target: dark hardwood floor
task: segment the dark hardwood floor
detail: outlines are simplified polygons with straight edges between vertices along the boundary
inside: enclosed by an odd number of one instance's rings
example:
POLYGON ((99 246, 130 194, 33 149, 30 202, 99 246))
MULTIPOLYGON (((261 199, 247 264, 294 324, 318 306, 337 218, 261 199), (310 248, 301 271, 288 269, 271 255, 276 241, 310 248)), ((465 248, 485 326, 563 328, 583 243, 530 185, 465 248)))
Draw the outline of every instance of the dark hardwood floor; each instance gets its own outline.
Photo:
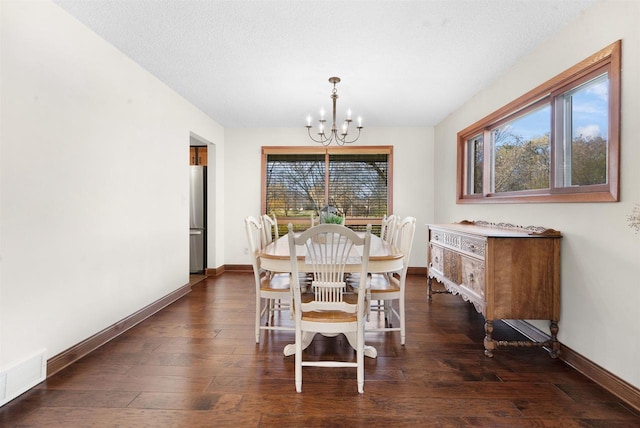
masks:
MULTIPOLYGON (((367 342, 377 347, 378 359, 365 359, 365 394, 357 394, 354 369, 303 368, 303 393, 295 393, 293 356, 284 358, 282 348, 293 340, 293 332, 264 332, 259 345, 253 342, 254 290, 252 273, 229 273, 197 283, 191 293, 0 409, 0 427, 339 427, 376 426, 413 427, 640 427, 640 416, 611 394, 559 360, 554 360, 540 348, 499 349, 491 359, 483 356, 483 320, 473 307, 456 296, 436 295, 431 303, 426 302, 426 278, 409 275, 407 297, 407 346, 399 345, 399 333, 367 333, 367 342)), ((353 355, 343 335, 336 338, 317 338, 307 351, 313 354, 353 355)), ((499 321, 494 336, 512 339, 518 335, 499 321)), ((291 323, 287 314, 282 321, 291 323)))

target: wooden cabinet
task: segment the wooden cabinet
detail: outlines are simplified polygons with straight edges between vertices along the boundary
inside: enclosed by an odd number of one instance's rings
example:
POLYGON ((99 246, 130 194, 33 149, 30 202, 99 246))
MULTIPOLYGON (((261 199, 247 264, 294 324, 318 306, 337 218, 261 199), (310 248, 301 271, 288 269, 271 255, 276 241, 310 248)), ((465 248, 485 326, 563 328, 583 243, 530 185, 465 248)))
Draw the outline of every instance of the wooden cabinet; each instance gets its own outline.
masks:
POLYGON ((459 223, 428 226, 428 298, 431 302, 433 293, 432 281, 436 280, 443 284, 447 292, 459 295, 485 317, 485 354, 490 357, 498 346, 542 346, 550 348, 550 355, 555 358, 559 352, 559 344, 557 340, 558 324, 560 313, 560 252, 561 232, 537 227, 522 227, 513 225, 463 221, 459 223), (550 321, 551 339, 545 342, 523 341, 511 342, 495 340, 493 336, 493 321, 498 319, 523 320, 545 319, 550 321))
POLYGON ((190 146, 190 165, 198 165, 207 166, 207 161, 208 157, 207 148, 206 146, 190 146))

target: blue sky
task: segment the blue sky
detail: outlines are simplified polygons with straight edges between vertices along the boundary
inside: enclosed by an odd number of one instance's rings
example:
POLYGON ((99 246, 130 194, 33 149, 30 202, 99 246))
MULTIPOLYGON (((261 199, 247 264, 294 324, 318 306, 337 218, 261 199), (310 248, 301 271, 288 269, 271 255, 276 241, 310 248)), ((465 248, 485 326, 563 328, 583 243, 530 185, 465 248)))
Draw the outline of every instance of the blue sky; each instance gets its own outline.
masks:
MULTIPOLYGON (((586 137, 594 137, 599 135, 606 139, 608 134, 608 79, 604 75, 583 85, 571 93, 572 109, 572 129, 574 138, 581 134, 586 137)), ((551 108, 547 105, 507 124, 511 133, 522 136, 527 140, 543 135, 550 131, 551 108)))
POLYGON ((608 134, 608 80, 604 79, 597 79, 573 94, 573 133, 575 137, 581 134, 592 137, 599 135, 606 139, 608 134))

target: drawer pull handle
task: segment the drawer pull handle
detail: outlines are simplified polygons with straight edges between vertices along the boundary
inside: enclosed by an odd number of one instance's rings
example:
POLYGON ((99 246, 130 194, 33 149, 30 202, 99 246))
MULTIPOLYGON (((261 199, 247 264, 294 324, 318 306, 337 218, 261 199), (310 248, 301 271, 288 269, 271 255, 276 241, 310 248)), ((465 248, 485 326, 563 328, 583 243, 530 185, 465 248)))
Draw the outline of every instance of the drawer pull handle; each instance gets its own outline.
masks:
POLYGON ((470 244, 469 247, 471 251, 471 252, 475 252, 477 248, 474 244, 470 244))
POLYGON ((434 258, 434 262, 436 263, 439 263, 439 260, 437 256, 434 258))
POLYGON ((470 282, 474 282, 474 277, 473 273, 470 273, 468 276, 469 283, 470 282))

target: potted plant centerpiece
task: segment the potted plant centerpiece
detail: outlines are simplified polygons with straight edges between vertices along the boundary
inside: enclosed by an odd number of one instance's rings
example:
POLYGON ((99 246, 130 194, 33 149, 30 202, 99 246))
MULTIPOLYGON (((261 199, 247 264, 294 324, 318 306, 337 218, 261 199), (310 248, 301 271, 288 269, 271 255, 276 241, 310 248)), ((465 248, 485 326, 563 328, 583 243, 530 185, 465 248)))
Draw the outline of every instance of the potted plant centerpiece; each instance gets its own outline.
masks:
MULTIPOLYGON (((320 214, 319 216, 321 224, 335 224, 344 225, 344 217, 341 216, 336 208, 331 206, 327 205, 320 210, 320 214)), ((316 237, 320 239, 320 236, 316 237)))
POLYGON ((344 217, 341 216, 337 208, 329 205, 325 205, 320 211, 320 222, 327 224, 339 224, 344 225, 344 217))
POLYGON ((321 223, 328 224, 339 224, 343 225, 344 223, 344 217, 341 216, 337 214, 331 213, 330 213, 323 215, 321 218, 321 223))

